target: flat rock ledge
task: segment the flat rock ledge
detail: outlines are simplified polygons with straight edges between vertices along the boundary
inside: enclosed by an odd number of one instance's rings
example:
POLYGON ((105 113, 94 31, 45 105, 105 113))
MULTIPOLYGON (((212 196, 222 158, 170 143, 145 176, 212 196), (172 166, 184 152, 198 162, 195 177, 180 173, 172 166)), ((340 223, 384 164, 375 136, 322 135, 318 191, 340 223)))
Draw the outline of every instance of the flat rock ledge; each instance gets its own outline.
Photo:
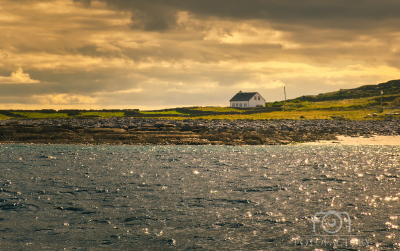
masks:
POLYGON ((4 120, 0 122, 0 143, 74 144, 119 144, 142 145, 284 145, 299 142, 311 142, 321 140, 337 140, 337 135, 358 136, 368 137, 372 135, 400 135, 400 121, 362 121, 306 120, 256 121, 236 120, 232 121, 214 120, 186 120, 180 121, 153 119, 121 118, 109 118, 107 119, 70 119, 48 120, 4 120))

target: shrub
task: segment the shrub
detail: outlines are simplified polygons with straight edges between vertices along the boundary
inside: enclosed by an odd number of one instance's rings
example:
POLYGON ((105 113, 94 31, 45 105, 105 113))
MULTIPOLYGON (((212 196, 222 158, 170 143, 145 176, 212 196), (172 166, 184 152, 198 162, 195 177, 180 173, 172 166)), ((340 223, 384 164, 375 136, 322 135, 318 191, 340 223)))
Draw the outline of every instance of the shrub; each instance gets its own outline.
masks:
POLYGON ((393 101, 391 105, 394 106, 400 106, 400 97, 397 98, 393 101))

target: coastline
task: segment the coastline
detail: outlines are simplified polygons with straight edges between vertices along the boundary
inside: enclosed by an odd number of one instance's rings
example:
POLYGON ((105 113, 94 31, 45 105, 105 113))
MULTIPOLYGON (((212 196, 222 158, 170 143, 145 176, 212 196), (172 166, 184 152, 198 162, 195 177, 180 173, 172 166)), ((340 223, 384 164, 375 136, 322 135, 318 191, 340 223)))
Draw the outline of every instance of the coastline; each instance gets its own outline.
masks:
POLYGON ((342 135, 338 135, 336 140, 320 141, 303 143, 303 144, 314 145, 391 145, 400 146, 400 136, 398 135, 391 136, 373 135, 369 137, 354 137, 342 135))
POLYGON ((324 144, 338 142, 342 144, 383 144, 398 145, 400 141, 400 125, 397 120, 389 121, 351 121, 329 120, 216 120, 174 120, 127 118, 109 118, 105 119, 67 119, 45 120, 20 120, 0 121, 0 143, 72 144, 153 145, 283 145, 307 142, 316 142, 312 144, 324 144))

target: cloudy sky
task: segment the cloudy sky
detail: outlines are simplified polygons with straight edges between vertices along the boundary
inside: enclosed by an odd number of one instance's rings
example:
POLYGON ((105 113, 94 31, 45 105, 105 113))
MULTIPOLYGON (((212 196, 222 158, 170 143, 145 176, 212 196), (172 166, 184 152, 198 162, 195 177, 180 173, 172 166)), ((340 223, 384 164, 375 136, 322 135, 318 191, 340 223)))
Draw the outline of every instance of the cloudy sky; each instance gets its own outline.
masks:
POLYGON ((268 101, 282 100, 285 85, 288 98, 384 82, 400 77, 400 0, 301 0, 162 0, 0 0, 0 109, 64 109, 72 108, 93 109, 130 108, 151 109, 184 106, 227 106, 231 97, 238 91, 258 91, 268 101))

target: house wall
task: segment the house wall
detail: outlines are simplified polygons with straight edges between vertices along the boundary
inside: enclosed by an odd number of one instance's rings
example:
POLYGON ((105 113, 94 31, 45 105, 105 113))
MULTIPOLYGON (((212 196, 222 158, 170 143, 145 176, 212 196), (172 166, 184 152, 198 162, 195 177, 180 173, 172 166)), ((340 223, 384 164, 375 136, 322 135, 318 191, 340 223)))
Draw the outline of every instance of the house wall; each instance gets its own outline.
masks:
POLYGON ((265 104, 265 99, 261 97, 261 95, 257 93, 256 95, 252 97, 249 101, 249 107, 257 107, 255 106, 260 105, 264 106, 265 104), (260 100, 258 100, 258 97, 260 97, 260 100))
POLYGON ((231 107, 246 108, 250 106, 248 106, 249 102, 247 101, 232 101, 231 103, 230 101, 230 105, 231 107))

